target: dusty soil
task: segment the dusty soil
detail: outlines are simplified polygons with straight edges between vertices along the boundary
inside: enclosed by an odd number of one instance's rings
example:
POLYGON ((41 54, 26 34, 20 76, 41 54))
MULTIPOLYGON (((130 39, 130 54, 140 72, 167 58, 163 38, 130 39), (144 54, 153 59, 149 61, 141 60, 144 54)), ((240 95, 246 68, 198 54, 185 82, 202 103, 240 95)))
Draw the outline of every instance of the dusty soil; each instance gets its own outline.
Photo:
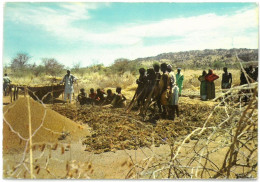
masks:
MULTIPOLYGON (((37 143, 41 142, 52 143, 58 142, 62 137, 63 133, 66 134, 68 140, 78 140, 83 137, 89 134, 88 125, 83 126, 76 123, 52 110, 45 107, 41 104, 37 102, 30 98, 29 100, 31 121, 32 125, 32 137, 33 143, 37 143)), ((3 152, 9 152, 15 150, 19 152, 24 149, 25 145, 28 140, 29 136, 29 122, 28 103, 26 97, 20 97, 19 99, 3 108, 3 120, 4 118, 3 127, 3 152)))
MULTIPOLYGON (((52 105, 52 109, 61 114, 78 123, 89 125, 92 129, 91 136, 86 137, 83 141, 82 144, 86 146, 86 151, 97 153, 95 154, 111 151, 130 149, 135 149, 138 147, 150 147, 154 141, 155 146, 175 141, 177 139, 185 136, 197 127, 201 127, 216 103, 212 102, 201 103, 200 101, 196 99, 191 103, 189 98, 182 97, 180 103, 180 117, 174 120, 161 119, 156 116, 152 116, 144 121, 142 117, 138 115, 137 111, 132 111, 127 114, 123 108, 109 108, 97 106, 87 106, 78 108, 74 105, 70 105, 56 104, 52 105)), ((210 126, 215 123, 209 123, 210 126)), ((152 113, 148 113, 148 115, 152 113)))
MULTIPOLYGON (((150 111, 145 121, 139 116, 137 111, 133 111, 126 113, 124 109, 115 109, 96 106, 88 106, 79 108, 74 104, 63 104, 59 103, 46 105, 49 109, 43 108, 41 104, 30 100, 31 105, 32 119, 34 122, 33 130, 39 126, 44 111, 47 110, 46 119, 46 126, 52 131, 58 132, 57 134, 53 133, 48 130, 44 130, 35 135, 33 148, 34 170, 34 175, 38 178, 81 178, 104 179, 121 179, 130 178, 133 174, 133 168, 135 164, 141 163, 146 159, 156 156, 159 158, 169 159, 170 149, 169 144, 173 143, 177 140, 182 139, 197 127, 201 127, 211 111, 217 103, 211 101, 201 102, 195 95, 192 100, 190 97, 181 97, 179 106, 180 110, 180 117, 174 120, 160 119, 150 111), (71 134, 59 140, 62 132, 71 134)), ((29 167, 29 151, 23 151, 25 143, 19 139, 16 134, 10 131, 9 127, 4 123, 4 149, 3 160, 4 164, 3 169, 3 174, 5 178, 30 178, 29 174, 22 165, 29 167), (17 168, 18 164, 23 164, 17 168), (24 155, 26 156, 23 162, 24 155)), ((24 137, 28 137, 28 121, 28 110, 26 106, 26 99, 21 98, 15 102, 4 107, 4 116, 24 137)), ((198 138, 194 137, 183 146, 187 146, 181 149, 180 154, 185 158, 189 153, 189 146, 198 141, 198 138)), ((222 119, 224 111, 220 109, 215 117, 209 121, 207 126, 212 126, 222 119)), ((220 164, 223 157, 221 152, 225 152, 225 148, 211 158, 220 164)), ((208 134, 206 131, 202 137, 207 138, 208 134)))

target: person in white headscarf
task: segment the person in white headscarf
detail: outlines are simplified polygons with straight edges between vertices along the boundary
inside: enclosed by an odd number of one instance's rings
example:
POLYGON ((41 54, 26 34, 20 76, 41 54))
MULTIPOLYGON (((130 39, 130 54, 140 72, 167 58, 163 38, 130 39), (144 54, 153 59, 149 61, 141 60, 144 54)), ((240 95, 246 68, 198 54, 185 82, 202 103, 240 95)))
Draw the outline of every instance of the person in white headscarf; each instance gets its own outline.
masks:
POLYGON ((172 69, 172 66, 168 64, 167 67, 167 71, 169 75, 170 81, 170 87, 173 88, 173 86, 175 83, 175 75, 172 69))
POLYGON ((76 80, 76 77, 70 74, 70 70, 67 70, 67 74, 66 74, 61 82, 61 83, 65 83, 64 99, 66 102, 67 98, 69 98, 69 102, 71 103, 71 99, 72 95, 74 92, 73 85, 76 80))

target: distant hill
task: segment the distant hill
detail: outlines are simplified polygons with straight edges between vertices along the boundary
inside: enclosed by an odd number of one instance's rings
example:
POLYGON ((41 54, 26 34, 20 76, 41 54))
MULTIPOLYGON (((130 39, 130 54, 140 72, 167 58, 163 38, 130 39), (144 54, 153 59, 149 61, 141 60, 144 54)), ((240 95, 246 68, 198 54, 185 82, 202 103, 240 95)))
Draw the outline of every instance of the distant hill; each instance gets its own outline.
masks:
POLYGON ((173 53, 174 52, 167 53, 163 53, 156 56, 150 57, 140 58, 133 60, 132 61, 147 67, 149 67, 155 62, 159 62, 159 63, 163 62, 170 63, 177 66, 194 67, 220 67, 224 65, 227 66, 233 66, 238 64, 238 62, 236 58, 236 52, 241 61, 242 59, 244 63, 249 62, 253 62, 257 65, 258 57, 258 49, 248 49, 242 48, 240 49, 214 49, 196 50, 179 52, 173 53))

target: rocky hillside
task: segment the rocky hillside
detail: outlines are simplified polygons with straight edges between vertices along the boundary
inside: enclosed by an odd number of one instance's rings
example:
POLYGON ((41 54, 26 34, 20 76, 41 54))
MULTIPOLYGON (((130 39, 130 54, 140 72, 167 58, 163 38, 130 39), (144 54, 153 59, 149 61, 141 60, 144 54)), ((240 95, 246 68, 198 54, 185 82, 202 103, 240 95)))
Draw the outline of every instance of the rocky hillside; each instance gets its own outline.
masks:
POLYGON ((257 62, 258 60, 258 49, 248 49, 242 48, 244 49, 214 49, 196 50, 179 52, 173 53, 174 52, 167 53, 163 53, 153 57, 140 58, 133 60, 133 61, 146 66, 151 66, 152 63, 157 62, 165 62, 173 64, 177 66, 198 67, 206 67, 211 66, 216 67, 226 65, 235 65, 238 63, 236 57, 236 53, 240 59, 245 63, 252 62, 257 62))

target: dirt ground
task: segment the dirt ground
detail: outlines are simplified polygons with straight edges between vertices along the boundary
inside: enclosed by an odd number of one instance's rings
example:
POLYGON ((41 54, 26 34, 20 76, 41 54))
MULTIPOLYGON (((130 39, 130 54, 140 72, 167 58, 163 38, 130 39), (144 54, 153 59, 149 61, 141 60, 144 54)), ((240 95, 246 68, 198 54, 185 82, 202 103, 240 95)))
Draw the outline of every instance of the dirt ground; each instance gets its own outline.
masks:
MULTIPOLYGON (((127 114, 124 109, 119 109, 105 108, 97 106, 76 107, 76 103, 68 104, 59 103, 51 104, 46 104, 46 108, 55 113, 55 117, 66 117, 67 123, 72 121, 76 124, 75 127, 80 126, 88 128, 90 134, 86 134, 79 140, 74 140, 69 136, 59 140, 52 141, 46 136, 41 140, 37 141, 33 148, 33 162, 34 174, 37 179, 51 179, 55 178, 64 179, 74 178, 107 179, 123 179, 130 178, 135 175, 134 167, 147 159, 156 160, 160 158, 168 159, 171 152, 169 143, 181 140, 196 128, 201 127, 214 107, 218 103, 211 101, 200 101, 196 91, 188 97, 183 92, 183 97, 180 97, 180 116, 173 121, 166 119, 161 119, 155 114, 153 110, 149 111, 144 121, 135 109, 127 114)), ((3 176, 6 178, 30 178, 27 168, 29 168, 29 151, 20 150, 4 150, 3 155, 3 176)), ((198 141, 196 137, 188 141, 180 151, 180 155, 186 156, 189 155, 189 146, 198 141)), ((214 126, 215 123, 222 119, 224 110, 220 110, 219 115, 209 121, 208 126, 214 126)), ((221 152, 226 152, 224 147, 212 160, 219 161, 219 166, 224 156, 221 152)), ((9 97, 3 97, 4 108, 8 106, 9 102, 9 97)), ((58 132, 68 132, 71 128, 63 129, 58 132)), ((206 137, 209 133, 206 132, 202 134, 206 137)), ((61 137, 59 135, 50 137, 61 137)), ((72 131, 77 132, 77 130, 72 131)))

